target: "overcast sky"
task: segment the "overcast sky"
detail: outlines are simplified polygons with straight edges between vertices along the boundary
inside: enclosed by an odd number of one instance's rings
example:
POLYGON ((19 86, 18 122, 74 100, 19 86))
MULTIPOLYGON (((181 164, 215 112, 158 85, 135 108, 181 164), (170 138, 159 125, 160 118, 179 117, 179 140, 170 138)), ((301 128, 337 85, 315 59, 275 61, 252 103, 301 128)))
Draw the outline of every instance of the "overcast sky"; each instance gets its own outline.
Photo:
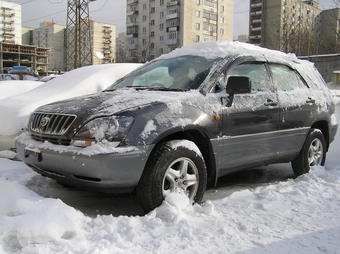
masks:
MULTIPOLYGON (((20 3, 22 6, 22 26, 37 28, 41 22, 48 21, 52 21, 61 25, 66 25, 67 17, 67 0, 7 0, 7 2, 11 2, 20 3)), ((95 21, 111 24, 115 24, 117 28, 117 33, 126 31, 126 0, 97 0, 90 3, 89 10, 90 8, 90 18, 95 21)), ((249 0, 234 0, 234 38, 241 34, 248 34, 248 22, 249 0)), ((330 7, 333 1, 334 0, 319 0, 320 7, 325 8, 330 7)))

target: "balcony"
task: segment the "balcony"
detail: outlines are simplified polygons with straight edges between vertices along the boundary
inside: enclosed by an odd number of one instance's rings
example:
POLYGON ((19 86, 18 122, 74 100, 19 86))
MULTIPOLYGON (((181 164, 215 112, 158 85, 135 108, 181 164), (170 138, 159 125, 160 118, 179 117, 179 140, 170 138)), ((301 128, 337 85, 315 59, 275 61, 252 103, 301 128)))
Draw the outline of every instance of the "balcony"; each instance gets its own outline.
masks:
POLYGON ((138 38, 138 33, 127 33, 127 38, 138 38))
POLYGON ((128 12, 127 11, 127 16, 131 16, 138 15, 138 11, 136 10, 128 12))
POLYGON ((135 22, 129 21, 128 21, 126 25, 128 27, 138 27, 138 22, 134 21, 135 22))
POLYGON ((256 4, 251 4, 251 8, 262 7, 262 3, 254 3, 256 4))
POLYGON ((169 27, 167 28, 167 32, 172 32, 179 31, 179 26, 175 26, 173 27, 169 27))
POLYGON ((177 38, 175 39, 168 39, 166 42, 167 45, 178 45, 179 43, 179 39, 177 38))
POLYGON ((262 15, 262 11, 253 11, 255 12, 251 12, 251 16, 253 16, 262 15))
POLYGON ((180 18, 180 16, 178 12, 174 13, 168 14, 166 16, 166 19, 169 19, 180 18))
POLYGON ((13 17, 14 16, 14 12, 10 11, 3 11, 2 14, 3 17, 13 17))
POLYGON ((138 4, 138 0, 127 0, 127 5, 131 5, 138 4))
POLYGON ((132 43, 134 44, 127 44, 127 49, 130 50, 136 50, 138 48, 138 44, 136 43, 132 43))
POLYGON ((253 27, 255 28, 251 28, 251 31, 255 32, 256 31, 261 31, 261 27, 253 27))
POLYGON ((110 44, 104 44, 103 49, 106 50, 111 50, 111 48, 110 44))
POLYGON ((262 20, 260 19, 253 19, 255 20, 251 20, 251 24, 257 24, 262 22, 262 20))
POLYGON ((256 39, 254 40, 261 39, 261 35, 256 35, 248 37, 251 39, 256 39))
POLYGON ((180 5, 180 1, 172 1, 167 3, 167 7, 175 6, 176 5, 180 5))

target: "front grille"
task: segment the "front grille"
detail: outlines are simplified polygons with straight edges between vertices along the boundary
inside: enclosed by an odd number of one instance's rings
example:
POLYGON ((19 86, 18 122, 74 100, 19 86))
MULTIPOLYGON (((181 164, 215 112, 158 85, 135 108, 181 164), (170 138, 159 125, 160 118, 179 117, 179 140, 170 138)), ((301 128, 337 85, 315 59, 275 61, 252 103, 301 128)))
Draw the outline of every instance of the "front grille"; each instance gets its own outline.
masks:
POLYGON ((41 141, 42 142, 47 141, 53 144, 62 145, 66 146, 70 145, 71 141, 71 139, 61 138, 54 138, 44 135, 46 136, 37 135, 33 133, 31 134, 31 138, 37 141, 41 141))
POLYGON ((72 124, 76 117, 75 115, 57 114, 33 113, 31 117, 30 122, 30 130, 33 132, 41 134, 38 136, 45 135, 64 135, 68 129, 72 124))

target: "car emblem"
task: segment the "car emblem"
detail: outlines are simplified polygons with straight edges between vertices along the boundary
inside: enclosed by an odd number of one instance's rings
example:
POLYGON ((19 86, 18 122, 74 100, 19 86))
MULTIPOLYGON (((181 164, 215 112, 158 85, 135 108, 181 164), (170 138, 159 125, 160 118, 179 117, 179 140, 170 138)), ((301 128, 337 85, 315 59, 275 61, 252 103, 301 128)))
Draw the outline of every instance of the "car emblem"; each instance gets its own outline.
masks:
POLYGON ((50 118, 48 117, 43 117, 40 122, 40 126, 43 127, 45 127, 47 125, 50 120, 50 118))

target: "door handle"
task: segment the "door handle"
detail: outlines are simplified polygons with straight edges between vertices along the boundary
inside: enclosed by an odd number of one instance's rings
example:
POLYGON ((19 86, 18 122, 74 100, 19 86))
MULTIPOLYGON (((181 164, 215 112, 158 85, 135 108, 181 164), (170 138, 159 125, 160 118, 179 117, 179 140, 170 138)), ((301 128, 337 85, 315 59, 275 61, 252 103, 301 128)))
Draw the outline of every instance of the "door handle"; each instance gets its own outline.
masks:
POLYGON ((264 103, 265 106, 277 106, 278 104, 278 102, 276 102, 270 99, 267 99, 267 102, 264 103))
POLYGON ((308 97, 308 100, 307 98, 306 103, 314 104, 315 103, 315 99, 314 99, 310 97, 308 97))

